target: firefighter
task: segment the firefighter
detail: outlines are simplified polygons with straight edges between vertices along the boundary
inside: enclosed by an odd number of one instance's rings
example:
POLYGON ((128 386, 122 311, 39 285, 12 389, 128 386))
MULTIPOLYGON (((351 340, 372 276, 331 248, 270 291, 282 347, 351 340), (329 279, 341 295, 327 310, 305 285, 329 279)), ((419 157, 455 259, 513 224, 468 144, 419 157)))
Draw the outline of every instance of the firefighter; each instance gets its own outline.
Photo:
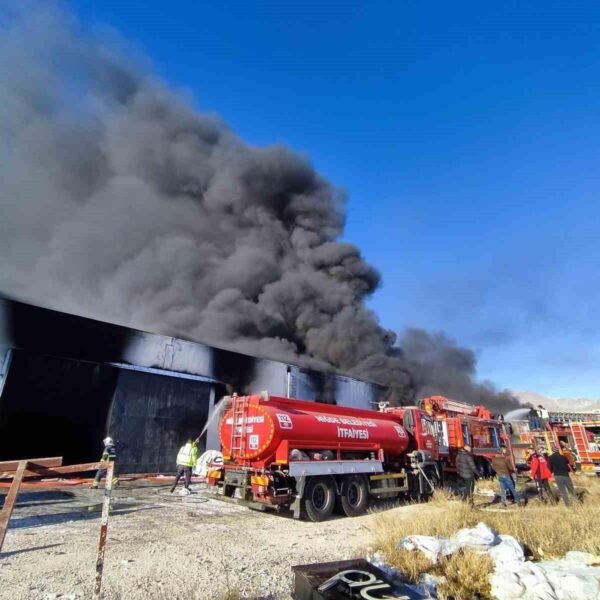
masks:
POLYGON ((173 493, 181 477, 184 476, 184 488, 181 493, 183 495, 187 495, 191 493, 190 486, 192 470, 196 463, 198 458, 198 446, 197 448, 198 439, 194 440, 190 436, 187 440, 185 445, 181 447, 178 453, 176 461, 177 463, 177 470, 175 480, 171 488, 170 492, 173 493))
MULTIPOLYGON (((101 461, 105 462, 110 461, 115 461, 116 457, 116 447, 115 443, 111 437, 107 436, 103 441, 104 449, 102 454, 101 461)), ((107 473, 107 468, 102 467, 97 470, 94 481, 91 486, 92 489, 97 489, 101 480, 107 473)), ((113 485, 118 484, 118 480, 115 476, 113 479, 113 485)))
POLYGON ((552 491, 549 481, 552 475, 548 465, 547 457, 547 453, 541 454, 534 450, 530 462, 530 474, 532 479, 536 482, 536 486, 540 500, 544 502, 546 499, 553 503, 557 502, 552 491))
POLYGON ((528 466, 530 466, 532 458, 536 453, 536 452, 533 445, 531 444, 530 444, 524 453, 524 459, 528 466))
POLYGON ((539 415, 537 409, 531 408, 528 414, 528 418, 531 430, 535 431, 541 429, 541 423, 539 415))
POLYGON ((491 461, 492 467, 496 473, 498 481, 500 485, 501 501, 506 507, 506 499, 507 493, 510 493, 516 504, 518 504, 520 500, 512 476, 515 471, 510 460, 508 458, 506 448, 502 447, 491 461))
POLYGON ((542 405, 538 405, 537 410, 537 414, 539 418, 540 426, 541 430, 549 430, 549 414, 548 410, 543 407, 542 405))
POLYGON ((473 497, 475 481, 480 475, 475 463, 471 450, 471 445, 466 444, 458 450, 456 457, 456 466, 458 474, 462 481, 463 485, 462 498, 468 501, 471 506, 474 504, 473 497))
POLYGON ((561 454, 567 459, 571 471, 574 472, 576 468, 576 462, 574 454, 566 442, 560 442, 561 448, 561 454))

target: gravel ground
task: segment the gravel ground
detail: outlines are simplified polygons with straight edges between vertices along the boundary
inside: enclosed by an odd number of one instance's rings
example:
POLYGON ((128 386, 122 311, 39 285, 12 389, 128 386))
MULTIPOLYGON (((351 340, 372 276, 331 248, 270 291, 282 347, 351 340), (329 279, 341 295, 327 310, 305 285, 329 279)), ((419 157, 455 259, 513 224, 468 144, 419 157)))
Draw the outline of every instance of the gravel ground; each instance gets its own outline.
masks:
MULTIPOLYGON (((103 585, 103 598, 128 600, 161 598, 214 599, 224 598, 228 591, 237 592, 244 598, 290 599, 292 580, 290 567, 294 565, 360 557, 370 542, 370 515, 352 519, 339 517, 323 523, 300 521, 270 513, 257 512, 243 507, 210 498, 198 484, 191 496, 183 497, 169 494, 167 485, 126 483, 115 491, 110 521, 103 585)), ((102 492, 79 487, 75 490, 31 492, 20 495, 0 557, 0 598, 14 600, 37 600, 90 598, 93 584, 102 492)))

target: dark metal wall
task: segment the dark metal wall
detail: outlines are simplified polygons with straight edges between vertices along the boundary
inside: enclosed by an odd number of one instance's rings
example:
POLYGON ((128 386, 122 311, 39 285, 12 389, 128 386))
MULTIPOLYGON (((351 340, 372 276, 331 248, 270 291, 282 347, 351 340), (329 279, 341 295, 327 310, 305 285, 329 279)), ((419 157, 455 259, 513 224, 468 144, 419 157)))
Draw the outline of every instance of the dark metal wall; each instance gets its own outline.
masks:
POLYGON ((65 465, 99 460, 102 450, 102 440, 107 433, 119 442, 118 463, 119 471, 127 473, 173 471, 177 450, 188 435, 195 437, 202 431, 208 417, 209 409, 219 386, 199 381, 126 370, 99 364, 47 356, 32 355, 23 350, 14 352, 0 405, 0 461, 25 457, 63 456, 65 465))
POLYGON ((118 450, 120 470, 124 472, 167 472, 175 469, 175 460, 179 447, 184 443, 187 436, 197 437, 205 425, 208 415, 213 385, 204 382, 132 371, 120 371, 109 419, 108 431, 120 444, 118 450))
POLYGON ((13 354, 0 405, 0 460, 54 456, 63 456, 65 464, 97 460, 101 451, 101 441, 105 434, 107 416, 119 375, 117 369, 104 365, 64 359, 50 356, 32 354, 24 350, 16 350, 13 354))

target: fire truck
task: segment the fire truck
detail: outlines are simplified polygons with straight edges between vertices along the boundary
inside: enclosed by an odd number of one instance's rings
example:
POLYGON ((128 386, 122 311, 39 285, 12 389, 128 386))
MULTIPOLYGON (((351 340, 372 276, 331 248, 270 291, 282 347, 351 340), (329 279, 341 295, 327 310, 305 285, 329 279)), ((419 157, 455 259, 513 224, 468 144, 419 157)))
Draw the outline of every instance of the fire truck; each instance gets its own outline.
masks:
POLYGON ((455 460, 458 450, 466 444, 470 445, 478 468, 483 476, 489 476, 493 474, 491 466, 491 459, 499 450, 503 443, 508 443, 510 451, 510 441, 505 434, 503 422, 493 418, 492 413, 482 405, 476 405, 449 399, 443 396, 432 396, 422 400, 420 405, 425 412, 433 418, 438 444, 438 449, 442 471, 446 473, 456 472, 455 460))
POLYGON ((380 411, 358 409, 273 396, 264 392, 256 395, 228 397, 219 429, 223 458, 222 467, 208 469, 206 481, 220 496, 248 504, 253 508, 291 510, 296 519, 306 515, 311 521, 321 521, 329 517, 336 506, 347 516, 356 516, 365 512, 370 498, 392 498, 404 495, 417 499, 430 495, 439 481, 437 441, 432 417, 418 407, 380 407, 380 411))
POLYGON ((513 431, 513 444, 517 460, 526 461, 528 447, 533 446, 536 450, 551 453, 553 446, 560 449, 562 444, 566 444, 574 452, 577 464, 583 473, 600 475, 600 412, 592 412, 588 413, 574 412, 547 411, 547 416, 542 417, 536 416, 523 421, 516 421, 511 423, 513 431))

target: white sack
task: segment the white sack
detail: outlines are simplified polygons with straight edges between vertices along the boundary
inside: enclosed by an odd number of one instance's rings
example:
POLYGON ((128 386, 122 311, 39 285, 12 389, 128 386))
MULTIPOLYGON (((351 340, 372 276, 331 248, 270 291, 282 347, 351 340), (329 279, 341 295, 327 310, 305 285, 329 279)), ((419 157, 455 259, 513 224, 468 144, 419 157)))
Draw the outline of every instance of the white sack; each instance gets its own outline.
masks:
POLYGON ((477 527, 461 529, 451 539, 429 536, 424 536, 416 535, 405 538, 400 542, 399 547, 404 549, 411 550, 417 549, 424 553, 426 557, 436 563, 441 556, 446 556, 452 554, 461 548, 469 548, 479 551, 485 551, 491 546, 499 543, 500 540, 493 530, 483 523, 478 523, 477 527))
POLYGON ((545 574, 549 582, 554 589, 558 600, 577 600, 585 598, 587 600, 600 600, 600 567, 590 566, 578 557, 587 553, 571 552, 563 559, 559 560, 543 561, 538 564, 545 574))
POLYGON ((492 595, 498 600, 600 600, 600 566, 593 566, 598 564, 599 557, 587 553, 571 551, 562 559, 537 562, 525 561, 523 549, 516 539, 511 536, 497 534, 484 523, 479 523, 476 527, 459 530, 451 539, 417 535, 404 538, 398 546, 408 550, 421 550, 432 562, 437 562, 441 556, 447 556, 462 548, 469 548, 482 553, 487 553, 495 564, 495 570, 491 577, 492 595))
POLYGON ((206 477, 209 464, 213 464, 217 465, 222 466, 223 462, 223 457, 222 453, 216 450, 206 450, 198 459, 193 469, 194 474, 202 477, 206 477))
POLYGON ((428 558, 433 562, 437 562, 441 556, 449 555, 458 549, 449 539, 430 536, 415 535, 403 539, 399 544, 399 548, 409 550, 420 550, 428 558))
POLYGON ((481 521, 473 528, 465 528, 460 530, 451 538, 458 548, 470 548, 476 550, 485 550, 499 542, 498 536, 491 528, 481 521))
POLYGON ((501 534, 498 537, 500 541, 495 545, 489 548, 487 553, 497 567, 501 565, 516 562, 524 562, 524 555, 523 548, 517 540, 511 536, 501 534))

